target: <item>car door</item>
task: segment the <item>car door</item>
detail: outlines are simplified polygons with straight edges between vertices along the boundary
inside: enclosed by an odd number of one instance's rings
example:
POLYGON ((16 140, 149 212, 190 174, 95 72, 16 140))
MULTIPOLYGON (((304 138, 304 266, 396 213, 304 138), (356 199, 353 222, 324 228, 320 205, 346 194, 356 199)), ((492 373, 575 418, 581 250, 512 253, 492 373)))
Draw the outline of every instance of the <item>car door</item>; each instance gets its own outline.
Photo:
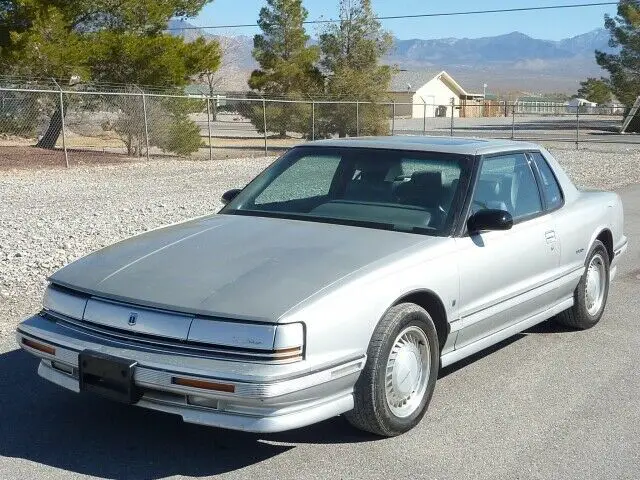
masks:
POLYGON ((488 231, 459 238, 460 304, 459 314, 462 324, 456 343, 456 350, 527 318, 532 315, 549 307, 553 300, 547 291, 559 262, 559 255, 552 218, 544 211, 544 205, 531 161, 525 153, 507 153, 483 158, 473 194, 470 215, 482 209, 506 209, 513 217, 515 223, 509 231, 488 231))
POLYGON ((537 150, 528 154, 536 168, 537 175, 545 206, 555 226, 555 232, 554 239, 559 259, 557 274, 558 282, 557 290, 559 297, 564 298, 571 297, 583 271, 585 250, 587 249, 584 243, 592 234, 592 227, 589 222, 582 221, 585 211, 567 209, 565 206, 564 193, 553 171, 544 155, 537 150))

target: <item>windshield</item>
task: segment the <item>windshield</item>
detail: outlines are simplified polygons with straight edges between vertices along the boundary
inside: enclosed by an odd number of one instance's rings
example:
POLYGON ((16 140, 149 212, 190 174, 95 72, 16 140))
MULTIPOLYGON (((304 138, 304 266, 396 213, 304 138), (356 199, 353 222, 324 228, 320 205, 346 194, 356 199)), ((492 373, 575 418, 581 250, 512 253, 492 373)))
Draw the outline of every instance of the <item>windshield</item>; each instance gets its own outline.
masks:
POLYGON ((305 146, 292 149, 257 177, 232 201, 220 213, 276 217, 344 224, 433 235, 446 235, 451 228, 464 186, 468 182, 469 157, 451 154, 362 148, 305 146))

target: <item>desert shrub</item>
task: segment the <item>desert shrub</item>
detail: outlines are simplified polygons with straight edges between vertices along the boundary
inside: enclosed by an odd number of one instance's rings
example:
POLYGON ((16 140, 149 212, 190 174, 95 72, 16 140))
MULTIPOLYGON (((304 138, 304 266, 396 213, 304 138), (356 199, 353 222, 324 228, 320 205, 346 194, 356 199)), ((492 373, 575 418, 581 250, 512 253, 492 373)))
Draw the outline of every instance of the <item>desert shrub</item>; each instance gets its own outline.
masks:
POLYGON ((151 132, 149 137, 154 139, 153 143, 164 151, 175 153, 179 155, 186 156, 197 151, 201 146, 202 143, 199 126, 185 115, 175 117, 170 117, 168 126, 163 130, 162 135, 157 137, 151 132))

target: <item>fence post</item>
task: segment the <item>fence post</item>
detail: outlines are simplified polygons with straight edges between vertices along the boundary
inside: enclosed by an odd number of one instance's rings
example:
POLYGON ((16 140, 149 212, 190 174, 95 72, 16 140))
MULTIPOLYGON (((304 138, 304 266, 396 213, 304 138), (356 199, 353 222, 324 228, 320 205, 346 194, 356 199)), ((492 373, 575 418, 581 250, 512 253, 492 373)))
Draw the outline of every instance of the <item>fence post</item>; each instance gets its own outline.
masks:
POLYGON ((312 140, 315 140, 315 101, 312 101, 312 140))
POLYGON ((356 136, 360 137, 360 128, 359 101, 356 101, 356 136))
POLYGON ((394 136, 395 134, 395 127, 396 107, 396 103, 394 99, 392 102, 392 122, 391 135, 394 136))
POLYGON ((149 144, 148 121, 147 112, 146 99, 145 92, 136 85, 135 84, 135 88, 141 93, 142 97, 143 108, 144 124, 145 136, 146 156, 148 162, 149 160, 149 144))
POLYGON ((580 118, 579 114, 580 112, 580 108, 579 104, 576 108, 576 149, 579 149, 579 145, 580 125, 580 118))
POLYGON ((423 135, 426 135, 427 126, 426 115, 427 105, 423 98, 423 135))
POLYGON ((266 105, 266 101, 263 97, 262 101, 263 107, 263 115, 264 137, 264 146, 265 156, 268 156, 268 143, 267 126, 266 105))
POLYGON ((207 123, 208 129, 209 151, 209 158, 210 162, 213 158, 212 151, 212 140, 211 119, 211 106, 210 97, 207 97, 207 123))
POLYGON ((455 104, 455 100, 452 96, 451 101, 451 119, 450 132, 450 136, 453 136, 454 134, 454 120, 455 104))
POLYGON ((66 146, 66 131, 65 118, 64 107, 63 92, 60 86, 56 80, 52 78, 53 81, 57 87, 59 91, 60 111, 61 116, 62 138, 63 149, 65 158, 65 162, 66 168, 69 168, 68 152, 66 146))
POLYGON ((512 109, 512 120, 511 137, 512 141, 515 137, 515 120, 516 108, 516 104, 513 104, 512 109))

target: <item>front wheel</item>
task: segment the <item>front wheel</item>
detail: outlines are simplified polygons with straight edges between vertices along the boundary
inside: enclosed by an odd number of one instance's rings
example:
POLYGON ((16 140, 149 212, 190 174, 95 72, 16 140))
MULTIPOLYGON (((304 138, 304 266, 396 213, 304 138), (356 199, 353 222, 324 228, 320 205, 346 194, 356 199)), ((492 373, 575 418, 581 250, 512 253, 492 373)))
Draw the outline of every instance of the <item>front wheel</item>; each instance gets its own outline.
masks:
POLYGON ((425 414, 434 391, 439 365, 439 344, 436 329, 430 316, 423 308, 411 303, 403 303, 389 309, 377 326, 368 347, 367 362, 354 388, 354 409, 344 415, 354 427, 379 435, 390 437, 404 433, 417 425, 425 414))
POLYGON ((596 240, 587 257, 586 269, 579 283, 574 292, 574 306, 556 316, 558 322, 569 327, 580 329, 587 329, 596 325, 602 316, 605 308, 608 295, 610 276, 609 272, 610 262, 607 251, 603 243, 596 240))

